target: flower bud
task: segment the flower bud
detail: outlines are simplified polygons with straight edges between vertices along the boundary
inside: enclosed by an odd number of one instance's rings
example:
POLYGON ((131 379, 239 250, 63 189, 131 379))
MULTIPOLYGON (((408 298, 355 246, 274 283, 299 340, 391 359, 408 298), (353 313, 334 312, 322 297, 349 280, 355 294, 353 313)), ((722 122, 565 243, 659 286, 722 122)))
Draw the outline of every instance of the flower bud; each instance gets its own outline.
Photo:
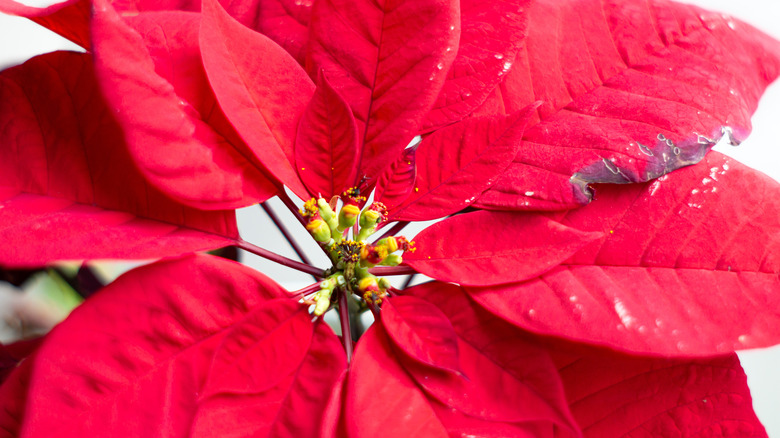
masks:
POLYGON ((327 311, 330 306, 330 300, 333 290, 334 289, 322 289, 316 294, 315 299, 315 307, 313 313, 316 316, 321 316, 327 311))
POLYGON ((317 198, 317 205, 319 209, 320 216, 324 219, 333 230, 337 227, 337 220, 336 215, 334 211, 331 207, 329 203, 323 198, 317 198))
POLYGON ((388 253, 392 253, 398 250, 399 248, 398 240, 395 237, 391 236, 380 240, 375 244, 378 246, 382 246, 386 248, 388 253))
POLYGON ((338 218, 338 230, 343 231, 351 227, 356 223, 358 215, 360 214, 360 210, 358 206, 353 204, 348 204, 343 206, 339 213, 338 218))
POLYGON ((368 209, 364 211, 360 216, 360 220, 359 224, 361 228, 374 228, 378 222, 382 219, 381 213, 375 210, 368 209))
POLYGON ((389 254, 380 264, 384 266, 396 266, 400 265, 403 261, 402 255, 398 254, 389 254))
POLYGON ((306 227, 306 228, 314 238, 317 242, 324 243, 328 243, 331 239, 331 231, 327 224, 322 219, 317 218, 310 220, 306 227))

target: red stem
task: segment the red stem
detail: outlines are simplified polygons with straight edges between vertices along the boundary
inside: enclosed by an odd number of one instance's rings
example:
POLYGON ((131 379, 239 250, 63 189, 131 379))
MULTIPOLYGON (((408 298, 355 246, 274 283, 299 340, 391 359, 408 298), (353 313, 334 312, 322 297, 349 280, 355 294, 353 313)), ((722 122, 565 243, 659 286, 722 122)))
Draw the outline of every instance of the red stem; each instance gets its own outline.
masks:
POLYGON ((412 274, 405 280, 403 286, 402 284, 402 289, 405 289, 409 287, 416 276, 416 272, 415 274, 412 274))
POLYGON ((339 294, 339 316, 342 334, 341 338, 347 358, 348 363, 351 362, 353 350, 351 331, 349 317, 348 301, 347 292, 341 287, 338 292, 339 294))
POLYGON ((263 203, 260 205, 264 211, 276 226, 282 234, 303 263, 311 265, 311 261, 302 250, 287 228, 270 205, 263 203))
POLYGON ((324 272, 322 269, 299 262, 277 254, 240 239, 235 241, 235 246, 251 253, 275 262, 287 267, 309 274, 319 279, 324 278, 324 272))
POLYGON ((283 187, 280 187, 277 195, 284 204, 288 209, 305 228, 306 224, 306 220, 301 214, 298 208, 295 204, 286 193, 283 187))
POLYGON ((381 317, 380 315, 380 311, 379 311, 374 303, 367 302, 367 306, 372 313, 372 314, 374 318, 375 322, 379 322, 381 317))
POLYGON ((315 292, 321 289, 321 283, 319 282, 310 285, 298 290, 290 292, 290 298, 295 298, 299 299, 307 295, 315 292))
MULTIPOLYGON (((380 240, 387 237, 392 236, 399 232, 410 223, 407 221, 399 221, 392 227, 380 236, 377 240, 380 240)), ((377 226, 377 230, 381 229, 383 224, 389 223, 390 222, 381 223, 377 226)))
POLYGON ((379 267, 370 268, 369 272, 374 275, 379 276, 406 275, 416 274, 418 272, 408 266, 389 266, 385 267, 381 266, 379 267))

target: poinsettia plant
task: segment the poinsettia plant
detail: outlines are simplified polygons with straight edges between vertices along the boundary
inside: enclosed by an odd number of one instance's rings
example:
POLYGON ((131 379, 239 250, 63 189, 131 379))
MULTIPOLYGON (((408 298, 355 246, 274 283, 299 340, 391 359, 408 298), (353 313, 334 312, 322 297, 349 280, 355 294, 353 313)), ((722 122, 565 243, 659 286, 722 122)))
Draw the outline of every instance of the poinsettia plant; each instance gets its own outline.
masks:
POLYGON ((86 51, 48 53, 0 73, 0 262, 5 267, 43 266, 59 260, 160 259, 124 275, 88 299, 34 348, 1 347, 0 436, 524 436, 764 436, 735 351, 780 343, 780 186, 773 180, 709 149, 722 139, 738 144, 750 131, 750 118, 765 87, 780 74, 780 44, 752 27, 723 15, 663 0, 352 1, 72 0, 42 10, 0 0, 1 11, 26 16, 82 46, 86 51), (233 210, 279 198, 298 219, 279 228, 304 228, 328 263, 293 260, 241 238, 233 210), (201 252, 232 245, 315 277, 311 285, 292 292, 249 267, 201 252), (434 220, 417 235, 403 235, 408 223, 434 220), (322 316, 333 308, 338 315, 338 337, 322 316), (371 312, 376 323, 362 331, 356 315, 371 312), (414 286, 406 280, 421 273, 431 279, 414 286))

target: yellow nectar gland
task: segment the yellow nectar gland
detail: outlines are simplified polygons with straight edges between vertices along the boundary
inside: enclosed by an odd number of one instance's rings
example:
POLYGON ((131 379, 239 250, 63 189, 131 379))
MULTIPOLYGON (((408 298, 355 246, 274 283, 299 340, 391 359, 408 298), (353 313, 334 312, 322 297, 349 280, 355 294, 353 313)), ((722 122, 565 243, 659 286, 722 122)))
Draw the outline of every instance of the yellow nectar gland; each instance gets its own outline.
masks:
POLYGON ((381 303, 391 287, 390 281, 385 278, 379 278, 371 274, 368 269, 380 264, 391 266, 396 266, 402 262, 402 257, 396 251, 414 251, 414 243, 401 236, 392 236, 381 239, 373 244, 367 243, 367 238, 372 235, 379 223, 387 219, 387 208, 381 203, 374 203, 361 212, 360 202, 365 202, 365 198, 360 196, 358 189, 352 189, 345 192, 341 198, 344 203, 337 213, 335 198, 328 202, 322 198, 309 200, 304 203, 301 213, 306 219, 306 228, 328 253, 333 263, 333 268, 330 272, 339 279, 338 285, 329 280, 314 297, 315 315, 321 316, 331 306, 331 295, 337 287, 344 293, 353 292, 359 295, 370 305, 377 305, 381 303), (348 232, 356 223, 360 217, 359 228, 351 240, 345 240, 343 233, 348 232))

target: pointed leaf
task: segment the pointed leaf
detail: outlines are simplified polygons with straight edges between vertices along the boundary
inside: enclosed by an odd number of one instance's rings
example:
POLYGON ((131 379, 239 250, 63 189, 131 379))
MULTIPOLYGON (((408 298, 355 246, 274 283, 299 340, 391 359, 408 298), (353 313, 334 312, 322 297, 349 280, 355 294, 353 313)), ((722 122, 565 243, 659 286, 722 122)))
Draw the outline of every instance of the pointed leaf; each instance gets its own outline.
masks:
POLYGON ((439 309, 423 300, 408 296, 401 296, 386 301, 382 306, 381 319, 392 341, 409 356, 429 366, 457 374, 460 374, 460 365, 457 336, 447 318, 439 309))
POLYGON ((318 1, 313 8, 306 67, 312 77, 320 70, 324 70, 334 87, 350 104, 358 124, 361 146, 357 179, 367 176, 372 187, 385 168, 389 166, 418 132, 425 116, 436 100, 456 51, 460 32, 458 3, 446 0, 427 0, 411 2, 354 0, 318 1))
MULTIPOLYGON (((244 25, 263 34, 274 41, 288 51, 299 63, 303 64, 304 56, 304 49, 308 36, 308 24, 313 2, 309 0, 244 0, 240 1, 226 0, 220 0, 221 4, 230 15, 244 25)), ((142 12, 161 11, 181 11, 200 12, 202 0, 112 0, 112 6, 121 13, 132 15, 142 12)))
POLYGON ((229 16, 216 0, 204 0, 201 26, 199 38, 204 67, 220 106, 232 124, 255 155, 273 176, 288 187, 301 198, 308 198, 307 193, 293 167, 294 159, 293 145, 299 120, 314 91, 314 85, 300 66, 287 53, 268 38, 245 27, 229 16))
POLYGON ((460 5, 461 32, 457 55, 447 75, 447 79, 435 104, 427 116, 423 128, 426 132, 433 131, 454 122, 458 122, 482 104, 508 72, 525 37, 527 18, 526 10, 530 0, 517 0, 494 2, 487 2, 479 0, 461 0, 460 5))
POLYGON ((239 437, 255 435, 298 437, 303 436, 316 436, 319 428, 322 406, 328 399, 332 386, 346 366, 346 359, 336 338, 328 328, 320 323, 312 333, 311 318, 305 308, 290 300, 273 300, 257 311, 250 313, 227 334, 215 352, 209 373, 198 400, 198 408, 193 421, 192 431, 196 436, 239 437), (300 421, 299 412, 307 412, 307 421, 300 421), (282 405, 275 409, 267 407, 277 405, 282 405))
POLYGON ((346 424, 345 425, 346 417, 344 410, 347 377, 348 375, 346 368, 334 384, 329 398, 323 412, 323 418, 320 431, 318 436, 322 438, 334 438, 347 437, 346 424))
POLYGON ((90 48, 89 22, 91 5, 89 0, 68 0, 43 8, 32 7, 13 0, 0 0, 0 12, 18 16, 25 17, 75 43, 86 49, 90 48))
POLYGON ((358 148, 357 141, 357 126, 347 103, 330 84, 324 74, 320 73, 317 88, 300 121, 295 146, 295 157, 298 173, 311 194, 320 195, 327 199, 340 194, 346 189, 352 186, 356 172, 358 148))
POLYGON ((432 220, 458 211, 468 206, 497 180, 507 168, 518 151, 525 126, 539 104, 534 104, 508 117, 496 117, 468 120, 437 131, 423 140, 416 153, 418 166, 414 190, 403 204, 390 212, 391 218, 401 220, 432 220))
MULTIPOLYGON (((553 431, 558 432, 558 436, 578 436, 545 421, 530 421, 514 423, 491 421, 467 415, 428 396, 400 365, 394 349, 381 326, 375 324, 362 336, 352 364, 347 387, 349 396, 346 400, 345 417, 349 426, 349 437, 379 437, 406 436, 412 431, 415 436, 434 437, 459 436, 474 436, 496 438, 512 436, 529 438, 548 435, 553 431)), ((553 373, 557 383, 556 394, 563 402, 563 393, 557 378, 553 373)))
POLYGON ((162 190, 183 203, 202 209, 225 209, 242 207, 266 200, 275 194, 276 188, 264 175, 264 169, 224 116, 210 90, 201 62, 197 41, 200 17, 195 13, 181 12, 142 13, 126 19, 120 18, 105 0, 96 0, 96 10, 93 25, 96 67, 106 97, 126 133, 127 144, 136 162, 146 178, 162 190))
POLYGON ((395 162, 383 172, 377 182, 374 193, 374 199, 379 202, 382 202, 390 211, 405 201, 412 191, 414 187, 417 173, 416 160, 416 150, 419 144, 414 146, 407 148, 395 162))
POLYGON ((415 237, 416 251, 404 253, 404 262, 419 272, 442 281, 459 283, 463 285, 494 285, 521 281, 535 277, 561 263, 581 248, 599 237, 601 233, 580 231, 539 215, 521 215, 512 213, 480 211, 453 217, 430 226, 415 237))
POLYGON ((583 209, 570 211, 558 218, 563 224, 583 230, 603 232, 603 237, 586 246, 561 266, 527 282, 488 289, 469 289, 473 297, 493 312, 520 326, 536 332, 560 336, 633 352, 670 355, 701 356, 772 345, 780 343, 780 276, 780 183, 712 151, 702 163, 673 173, 652 183, 619 187, 607 185, 598 187, 598 200, 583 209))
POLYGON ((362 336, 350 367, 346 390, 348 395, 344 410, 349 438, 407 436, 410 430, 419 436, 444 438, 448 436, 447 431, 437 417, 432 407, 431 402, 396 360, 389 340, 379 324, 374 324, 362 336))
POLYGON ((684 438, 711 436, 736 436, 767 437, 766 432, 753 411, 752 402, 745 375, 735 354, 721 357, 691 360, 638 357, 576 345, 567 349, 563 342, 550 352, 556 359, 572 411, 586 437, 611 438, 631 436, 639 430, 643 436, 672 436, 684 438))
MULTIPOLYGON (((193 427, 206 436, 226 436, 248 430, 273 436, 298 436, 288 417, 303 408, 310 423, 299 427, 316 431, 329 390, 344 368, 345 360, 334 335, 325 327, 314 329, 304 308, 284 297, 287 293, 265 276, 234 262, 209 256, 190 256, 179 259, 162 261, 125 274, 74 311, 70 317, 52 331, 34 357, 20 367, 32 372, 21 436, 147 436, 161 433, 167 436, 188 436, 193 427), (274 369, 281 374, 222 374, 230 369, 262 364, 266 370, 274 369), (230 429, 202 429, 208 420, 230 421, 230 429), (221 397, 225 392, 233 392, 229 400, 221 397), (290 356, 276 353, 297 352, 290 356)), ((2 399, 3 408, 13 401, 2 399)))
POLYGON ((660 0, 603 1, 593 0, 545 0, 532 3, 528 10, 529 29, 525 47, 492 102, 485 103, 488 114, 511 112, 539 99, 545 102, 539 109, 540 122, 526 130, 522 147, 506 174, 476 204, 491 209, 561 209, 587 203, 592 195, 586 184, 597 182, 623 183, 647 181, 700 160, 710 147, 724 135, 736 144, 750 132, 750 118, 765 87, 777 77, 780 66, 780 43, 742 22, 691 6, 660 0))
POLYGON ((399 360, 407 371, 425 391, 445 405, 472 417, 500 424, 504 422, 534 424, 543 423, 549 428, 551 423, 563 436, 578 435, 578 430, 568 410, 563 394, 563 390, 553 363, 546 351, 538 346, 528 333, 522 331, 493 316, 471 300, 461 287, 450 284, 431 282, 404 291, 435 305, 446 315, 457 333, 463 377, 440 371, 409 360, 408 356, 399 355, 399 360))
MULTIPOLYGON (((282 380, 294 372, 302 360, 311 344, 313 335, 310 318, 305 308, 291 300, 280 299, 269 302, 255 311, 250 312, 229 331, 215 350, 208 375, 199 398, 201 409, 207 412, 219 412, 221 407, 231 409, 221 398, 262 393, 280 384, 282 380)), ((203 423, 196 419, 195 430, 224 429, 212 421, 232 423, 236 420, 232 415, 211 419, 207 414, 203 423)))
POLYGON ((125 149, 122 134, 97 89, 89 55, 64 52, 42 55, 0 74, 0 124, 6 127, 0 133, 0 236, 4 243, 0 248, 0 264, 8 266, 38 266, 60 259, 111 258, 151 258, 230 245, 238 235, 234 213, 230 211, 202 212, 176 203, 149 185, 135 168, 125 149))
POLYGON ((222 4, 232 16, 245 25, 267 36, 283 48, 303 66, 305 59, 305 49, 308 38, 308 26, 314 0, 257 0, 236 2, 221 0, 222 4))

